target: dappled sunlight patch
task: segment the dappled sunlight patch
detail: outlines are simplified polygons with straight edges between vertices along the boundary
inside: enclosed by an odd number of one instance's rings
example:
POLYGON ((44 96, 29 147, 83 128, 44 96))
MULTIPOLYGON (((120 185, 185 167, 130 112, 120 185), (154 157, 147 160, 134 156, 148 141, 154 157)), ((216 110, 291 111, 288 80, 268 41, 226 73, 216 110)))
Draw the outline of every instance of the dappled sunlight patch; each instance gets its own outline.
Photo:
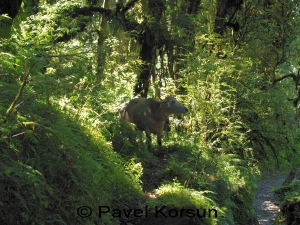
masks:
MULTIPOLYGON (((189 221, 196 224, 201 221, 205 224, 214 224, 218 221, 223 221, 222 219, 225 214, 223 210, 210 198, 206 196, 211 191, 198 191, 184 187, 179 182, 175 182, 163 185, 156 189, 152 192, 146 195, 147 199, 145 203, 148 208, 152 210, 149 216, 148 221, 150 218, 154 221, 160 221, 162 218, 165 222, 173 218, 173 219, 177 218, 177 220, 189 221)), ((147 220, 145 218, 145 223, 147 220)), ((181 223, 185 224, 184 222, 181 223)))

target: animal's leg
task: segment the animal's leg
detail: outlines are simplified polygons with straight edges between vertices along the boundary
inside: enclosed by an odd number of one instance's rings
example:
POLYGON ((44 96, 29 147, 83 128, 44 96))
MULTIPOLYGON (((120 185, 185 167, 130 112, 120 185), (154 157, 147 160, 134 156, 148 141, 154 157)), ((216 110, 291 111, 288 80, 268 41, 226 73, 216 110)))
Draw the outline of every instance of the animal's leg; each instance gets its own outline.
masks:
POLYGON ((152 139, 151 140, 151 135, 150 131, 146 131, 147 140, 149 147, 150 147, 152 139))
POLYGON ((151 145, 152 139, 151 138, 151 134, 149 130, 146 130, 145 133, 146 133, 147 141, 148 148, 151 149, 151 145))
POLYGON ((159 148, 162 147, 162 133, 161 131, 158 135, 157 133, 157 142, 159 146, 159 148))

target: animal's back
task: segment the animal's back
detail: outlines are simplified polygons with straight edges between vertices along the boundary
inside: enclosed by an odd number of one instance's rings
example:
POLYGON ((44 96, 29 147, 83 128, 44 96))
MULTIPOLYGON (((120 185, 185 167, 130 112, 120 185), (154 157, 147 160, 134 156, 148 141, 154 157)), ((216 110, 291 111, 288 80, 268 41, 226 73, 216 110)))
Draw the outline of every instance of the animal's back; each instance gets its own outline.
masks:
POLYGON ((137 99, 133 99, 128 103, 127 107, 127 111, 130 118, 130 122, 134 123, 139 129, 144 130, 145 130, 146 126, 146 120, 149 115, 150 111, 148 107, 149 105, 147 99, 143 98, 135 98, 137 99))

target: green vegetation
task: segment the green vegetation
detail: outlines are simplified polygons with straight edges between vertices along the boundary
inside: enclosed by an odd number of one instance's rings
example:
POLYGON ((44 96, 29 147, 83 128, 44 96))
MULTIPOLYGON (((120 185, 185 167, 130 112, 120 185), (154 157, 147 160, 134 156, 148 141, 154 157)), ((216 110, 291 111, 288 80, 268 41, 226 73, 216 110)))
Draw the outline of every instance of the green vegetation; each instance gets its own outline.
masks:
MULTIPOLYGON (((285 170, 300 164, 299 101, 300 97, 299 42, 299 5, 297 1, 274 0, 270 1, 190 0, 186 1, 90 0, 67 1, 63 0, 15 1, 4 1, 0 9, 0 213, 0 224, 182 224, 252 224, 255 220, 252 205, 257 180, 262 171, 285 170), (171 117, 171 132, 163 135, 163 148, 159 150, 153 140, 154 154, 148 150, 144 135, 118 118, 119 106, 134 96, 163 98, 168 95, 173 95, 189 109, 189 113, 179 118, 171 117), (156 206, 169 215, 166 219, 163 213, 154 214, 156 206), (100 205, 104 211, 109 207, 110 212, 99 215, 100 205), (205 216, 195 216, 198 208, 202 214, 206 209, 205 216)), ((288 199, 298 195, 299 185, 297 191, 292 187, 288 199)))
POLYGON ((279 187, 275 190, 275 193, 280 202, 280 211, 277 216, 276 219, 275 224, 277 225, 296 224, 299 222, 300 208, 299 209, 300 203, 300 187, 299 180, 298 178, 297 182, 294 182, 287 185, 283 185, 279 187))

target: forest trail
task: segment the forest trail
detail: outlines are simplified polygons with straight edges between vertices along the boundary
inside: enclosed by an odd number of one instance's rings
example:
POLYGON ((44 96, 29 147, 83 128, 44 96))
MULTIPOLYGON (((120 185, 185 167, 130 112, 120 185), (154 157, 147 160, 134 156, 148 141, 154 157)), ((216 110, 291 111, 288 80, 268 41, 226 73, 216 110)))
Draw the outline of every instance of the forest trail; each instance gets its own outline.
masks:
POLYGON ((265 178, 261 180, 258 184, 258 188, 255 195, 253 207, 254 207, 255 215, 259 223, 259 225, 273 225, 278 211, 279 209, 278 205, 276 203, 276 199, 272 191, 273 188, 282 184, 282 183, 287 176, 287 174, 279 174, 275 176, 268 176, 264 175, 263 177, 268 177, 270 178, 265 178))

